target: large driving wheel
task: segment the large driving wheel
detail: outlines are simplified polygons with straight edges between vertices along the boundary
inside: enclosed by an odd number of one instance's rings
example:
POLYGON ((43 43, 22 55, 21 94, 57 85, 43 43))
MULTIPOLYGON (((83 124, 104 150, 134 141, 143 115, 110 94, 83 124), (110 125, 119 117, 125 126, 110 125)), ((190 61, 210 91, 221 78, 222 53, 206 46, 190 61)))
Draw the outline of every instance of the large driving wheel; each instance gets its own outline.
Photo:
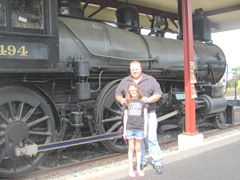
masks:
MULTIPOLYGON (((94 114, 96 121, 97 124, 99 128, 99 134, 104 134, 123 131, 122 116, 122 108, 120 104, 115 100, 115 91, 118 84, 118 81, 112 81, 106 85, 98 96, 94 110, 94 114)), ((112 150, 116 152, 127 152, 127 147, 125 142, 124 142, 122 137, 118 137, 110 140, 102 141, 102 143, 107 149, 112 150)))
POLYGON ((25 145, 38 144, 46 144, 52 142, 54 138, 55 127, 53 115, 50 107, 43 97, 31 90, 25 87, 17 86, 10 86, 6 87, 1 87, 0 90, 0 177, 18 177, 24 175, 33 171, 44 159, 48 152, 39 153, 35 156, 17 156, 16 149, 20 146, 24 147, 25 145))

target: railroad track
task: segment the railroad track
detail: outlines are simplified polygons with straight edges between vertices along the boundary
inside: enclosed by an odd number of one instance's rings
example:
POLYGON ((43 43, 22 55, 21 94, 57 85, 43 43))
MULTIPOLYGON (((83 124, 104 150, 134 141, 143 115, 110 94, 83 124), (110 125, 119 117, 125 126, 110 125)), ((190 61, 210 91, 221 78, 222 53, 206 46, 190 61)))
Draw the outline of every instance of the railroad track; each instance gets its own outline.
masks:
MULTIPOLYGON (((97 171, 94 169, 98 169, 98 173, 100 173, 102 167, 104 169, 109 168, 109 170, 111 166, 123 166, 123 167, 127 166, 127 153, 116 153, 114 154, 110 154, 103 156, 87 160, 75 162, 76 163, 66 164, 64 165, 51 168, 44 168, 44 167, 40 170, 34 172, 22 178, 17 178, 17 180, 57 180, 62 179, 60 180, 68 179, 70 179, 65 177, 67 176, 71 177, 81 177, 81 178, 86 175, 92 170, 93 171, 97 171)), ((211 140, 219 138, 223 136, 227 136, 234 133, 240 132, 240 124, 236 125, 229 125, 227 126, 223 129, 216 129, 204 131, 204 132, 200 131, 204 136, 204 141, 211 141, 211 140)), ((164 154, 170 151, 176 151, 177 149, 177 143, 178 145, 177 139, 171 142, 161 143, 161 148, 164 154)))

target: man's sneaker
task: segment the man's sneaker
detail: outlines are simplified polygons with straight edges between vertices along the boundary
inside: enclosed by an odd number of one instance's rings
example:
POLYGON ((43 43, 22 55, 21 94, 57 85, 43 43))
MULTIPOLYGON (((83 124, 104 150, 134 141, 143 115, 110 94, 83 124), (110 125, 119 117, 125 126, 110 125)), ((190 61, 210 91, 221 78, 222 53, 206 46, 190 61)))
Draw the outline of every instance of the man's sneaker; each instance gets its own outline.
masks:
POLYGON ((152 165, 155 170, 156 168, 156 170, 158 174, 162 174, 163 172, 163 166, 161 165, 154 165, 152 162, 151 165, 152 165))
POLYGON ((141 170, 145 168, 147 165, 147 163, 143 164, 141 164, 140 167, 141 170))
POLYGON ((156 165, 155 168, 158 174, 162 174, 163 172, 163 166, 159 165, 156 165))

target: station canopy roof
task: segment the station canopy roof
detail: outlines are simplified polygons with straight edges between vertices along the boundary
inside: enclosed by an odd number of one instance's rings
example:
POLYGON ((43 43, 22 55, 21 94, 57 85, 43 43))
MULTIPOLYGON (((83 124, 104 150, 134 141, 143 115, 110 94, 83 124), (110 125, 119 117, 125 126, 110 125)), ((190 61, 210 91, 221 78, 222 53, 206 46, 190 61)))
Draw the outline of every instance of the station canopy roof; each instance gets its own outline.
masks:
MULTIPOLYGON (((167 18, 168 22, 168 27, 173 31, 178 32, 178 0, 116 0, 81 0, 82 6, 84 10, 85 17, 90 17, 88 18, 110 21, 115 21, 115 12, 117 8, 127 2, 137 8, 140 14, 140 26, 146 27, 150 27, 151 23, 150 23, 149 19, 151 19, 154 12, 160 12, 167 18)), ((192 0, 192 12, 194 13, 195 9, 202 8, 205 16, 211 21, 212 32, 219 32, 231 30, 240 29, 240 0, 192 0)))

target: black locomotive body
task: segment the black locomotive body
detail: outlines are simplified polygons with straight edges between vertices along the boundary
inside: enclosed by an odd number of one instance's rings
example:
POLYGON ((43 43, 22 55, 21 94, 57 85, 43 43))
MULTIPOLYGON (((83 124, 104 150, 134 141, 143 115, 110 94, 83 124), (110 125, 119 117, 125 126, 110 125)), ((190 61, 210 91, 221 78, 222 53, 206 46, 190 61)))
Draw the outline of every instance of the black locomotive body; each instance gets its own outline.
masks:
MULTIPOLYGON (((117 27, 105 22, 87 19, 83 17, 83 13, 79 7, 80 1, 73 1, 74 6, 68 6, 69 1, 43 0, 3 0, 0 8, 0 141, 0 177, 16 177, 30 172, 40 164, 47 155, 47 151, 37 152, 36 146, 78 138, 96 136, 102 134, 108 134, 122 131, 122 113, 120 104, 115 101, 114 95, 117 85, 122 78, 129 74, 128 69, 129 63, 133 60, 139 60, 142 64, 145 73, 153 75, 161 85, 164 95, 158 103, 157 112, 160 124, 166 122, 174 123, 184 129, 184 70, 183 43, 181 39, 176 40, 155 36, 140 35, 139 28, 129 26, 117 27), (58 16, 58 6, 61 12, 58 16), (68 14, 69 8, 73 14, 68 14)), ((226 60, 224 54, 220 48, 210 42, 195 41, 194 46, 194 65, 196 82, 195 86, 197 94, 196 105, 197 123, 209 121, 219 128, 223 127, 226 121, 226 101, 223 95, 223 87, 217 84, 224 74, 226 66, 226 60)), ((105 147, 116 152, 123 152, 127 150, 120 135, 120 137, 112 138, 101 142, 105 147)))

